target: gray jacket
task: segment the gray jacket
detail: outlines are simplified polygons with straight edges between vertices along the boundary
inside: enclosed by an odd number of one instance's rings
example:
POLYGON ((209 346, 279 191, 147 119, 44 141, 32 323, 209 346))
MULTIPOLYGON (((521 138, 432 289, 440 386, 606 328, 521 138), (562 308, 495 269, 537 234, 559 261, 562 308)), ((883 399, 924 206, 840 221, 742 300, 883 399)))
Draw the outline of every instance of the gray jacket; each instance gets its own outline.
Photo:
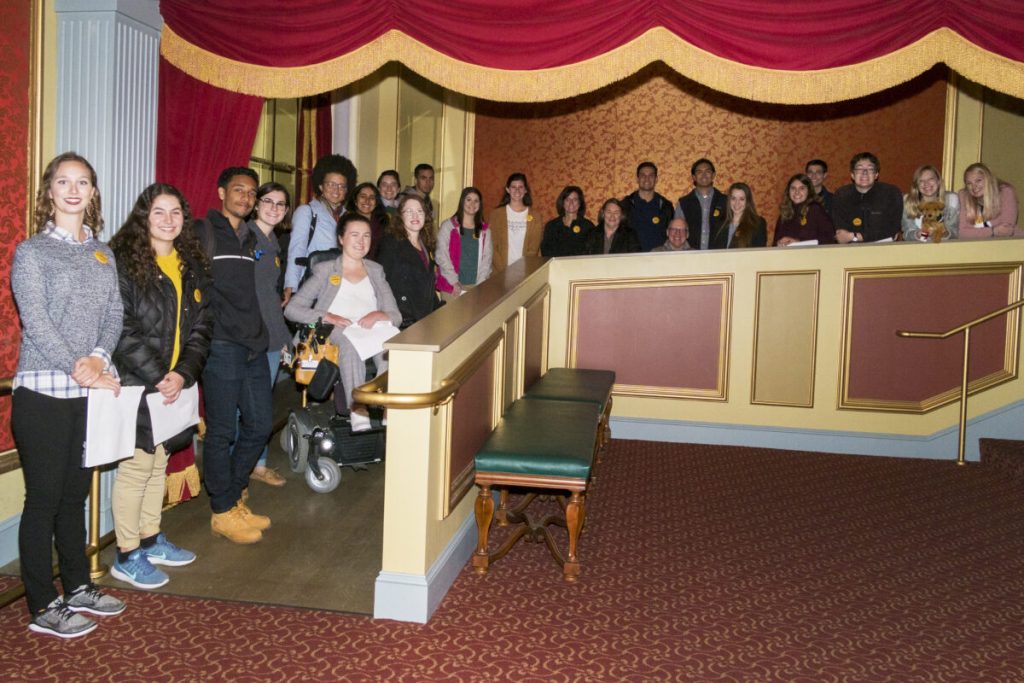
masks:
POLYGON ((282 265, 280 248, 276 234, 265 235, 254 221, 249 221, 249 228, 256 238, 256 259, 254 269, 256 292, 262 319, 269 335, 268 351, 275 352, 288 345, 291 337, 286 324, 281 306, 281 298, 276 289, 282 265))

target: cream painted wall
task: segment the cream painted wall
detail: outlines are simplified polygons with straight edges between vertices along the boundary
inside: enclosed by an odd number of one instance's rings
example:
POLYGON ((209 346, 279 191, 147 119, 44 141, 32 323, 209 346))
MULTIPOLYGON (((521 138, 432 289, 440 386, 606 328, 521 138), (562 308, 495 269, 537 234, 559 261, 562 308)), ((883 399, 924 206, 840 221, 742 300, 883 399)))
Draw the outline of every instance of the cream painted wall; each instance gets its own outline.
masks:
POLYGON ((953 77, 952 84, 955 89, 951 106, 947 107, 947 115, 953 115, 952 128, 946 139, 946 163, 947 189, 960 189, 963 185, 963 171, 972 163, 982 161, 998 176, 1014 185, 1019 191, 1024 185, 1024 156, 1020 152, 1024 134, 1024 101, 994 92, 960 77, 953 77))

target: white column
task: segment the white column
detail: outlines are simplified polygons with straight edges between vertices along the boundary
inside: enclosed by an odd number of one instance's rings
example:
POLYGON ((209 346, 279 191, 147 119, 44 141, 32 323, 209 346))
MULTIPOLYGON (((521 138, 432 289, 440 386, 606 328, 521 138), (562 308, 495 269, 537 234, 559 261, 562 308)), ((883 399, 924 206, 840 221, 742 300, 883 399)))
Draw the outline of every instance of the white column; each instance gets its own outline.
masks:
POLYGON ((139 192, 153 181, 155 172, 159 39, 162 21, 157 0, 55 0, 58 25, 56 148, 60 152, 73 150, 85 156, 96 167, 106 227, 102 238, 109 239, 127 216, 139 192))

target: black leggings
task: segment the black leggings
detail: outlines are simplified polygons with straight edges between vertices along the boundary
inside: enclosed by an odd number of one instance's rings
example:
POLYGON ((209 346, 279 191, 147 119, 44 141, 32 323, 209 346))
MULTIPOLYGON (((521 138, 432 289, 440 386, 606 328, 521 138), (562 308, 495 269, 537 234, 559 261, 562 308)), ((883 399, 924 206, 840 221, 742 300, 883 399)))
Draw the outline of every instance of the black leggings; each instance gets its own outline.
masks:
POLYGON ((19 386, 14 392, 12 404, 12 427, 22 466, 26 492, 19 532, 20 567, 29 610, 33 614, 43 609, 57 597, 52 575, 52 544, 56 545, 62 585, 66 594, 89 581, 88 563, 85 553, 86 538, 84 504, 90 486, 91 470, 82 467, 86 425, 87 398, 58 399, 19 386))

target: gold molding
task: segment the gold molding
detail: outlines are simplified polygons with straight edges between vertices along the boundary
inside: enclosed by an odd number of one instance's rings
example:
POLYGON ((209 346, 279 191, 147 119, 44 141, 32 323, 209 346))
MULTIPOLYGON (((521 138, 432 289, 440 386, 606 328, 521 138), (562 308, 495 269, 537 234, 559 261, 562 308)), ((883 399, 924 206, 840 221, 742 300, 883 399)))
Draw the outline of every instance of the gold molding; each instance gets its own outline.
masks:
POLYGON ((44 0, 31 0, 30 58, 29 123, 29 133, 27 163, 27 183, 25 233, 26 238, 30 236, 33 222, 34 206, 38 183, 42 173, 42 124, 44 77, 44 0))
POLYGON ((820 300, 820 270, 793 271, 757 271, 756 276, 756 290, 755 294, 753 344, 750 381, 750 403, 756 405, 813 408, 816 382, 816 364, 818 333, 818 324, 820 300), (814 279, 814 290, 811 337, 810 380, 809 400, 805 403, 799 403, 779 401, 760 401, 755 399, 756 389, 758 348, 759 338, 761 292, 762 277, 770 276, 797 276, 811 275, 814 279))
MULTIPOLYGON (((940 265, 908 267, 853 268, 844 270, 843 303, 843 324, 840 355, 837 410, 863 410, 923 414, 959 400, 960 392, 959 386, 919 401, 849 398, 849 387, 852 335, 852 313, 855 283, 859 280, 929 276, 936 275, 970 275, 983 274, 1008 275, 1007 305, 1021 297, 1023 262, 998 262, 984 265, 961 266, 957 265, 940 265)), ((1016 379, 1018 375, 1020 310, 1007 313, 1004 346, 1003 368, 971 382, 968 386, 968 396, 997 385, 1016 379)))
POLYGON ((613 388, 612 395, 651 398, 678 398, 724 402, 728 400, 728 378, 734 274, 729 273, 685 276, 668 276, 653 278, 626 278, 571 280, 569 284, 569 333, 567 337, 567 366, 574 369, 577 365, 577 350, 579 339, 579 315, 580 295, 585 291, 613 289, 707 286, 716 285, 722 287, 722 299, 720 313, 719 346, 716 387, 712 389, 683 388, 649 385, 635 385, 616 383, 613 388))
MULTIPOLYGON (((548 368, 548 339, 550 300, 550 293, 551 289, 549 283, 545 285, 520 306, 521 320, 529 321, 531 311, 538 302, 542 304, 541 317, 542 315, 541 326, 542 339, 541 347, 540 376, 544 375, 548 368)), ((520 397, 525 391, 525 362, 526 324, 523 324, 522 339, 523 358, 520 388, 520 397)))
POLYGON ((521 309, 517 308, 502 324, 502 374, 500 407, 498 417, 504 413, 506 405, 510 405, 522 395, 521 385, 523 381, 516 379, 522 377, 523 373, 519 370, 522 354, 520 350, 519 335, 522 325, 521 309))
POLYGON ((960 76, 954 72, 950 70, 947 76, 943 145, 942 175, 946 188, 951 191, 955 185, 952 181, 955 173, 957 129, 957 119, 960 76))
MULTIPOLYGON (((440 489, 443 493, 437 518, 443 520, 453 511, 473 485, 474 465, 471 460, 452 480, 452 440, 454 425, 454 400, 442 404, 440 419, 442 430, 441 440, 444 452, 440 489)), ((502 351, 504 336, 500 334, 493 334, 472 356, 474 363, 471 371, 463 375, 464 380, 461 384, 470 381, 489 358, 492 362, 492 409, 489 418, 490 428, 493 430, 501 416, 495 409, 500 399, 496 394, 495 388, 501 384, 501 378, 503 374, 502 351)), ((456 372, 462 372, 463 365, 456 372)))
POLYGON ((782 70, 753 66, 718 56, 697 47, 662 26, 654 27, 628 42, 600 55, 562 66, 529 70, 509 70, 486 67, 457 60, 395 29, 346 54, 314 64, 292 67, 274 67, 251 64, 225 57, 188 42, 165 23, 162 34, 161 54, 173 65, 197 79, 230 91, 270 98, 298 97, 330 91, 368 76, 391 61, 399 61, 413 71, 444 88, 474 97, 504 102, 532 102, 557 100, 587 93, 623 79, 658 60, 684 76, 720 92, 755 101, 784 104, 818 104, 858 98, 891 88, 914 78, 941 62, 973 81, 1015 97, 1024 98, 1024 79, 1020 79, 1021 63, 977 46, 948 27, 938 28, 910 44, 879 57, 844 66, 813 70, 782 70))

